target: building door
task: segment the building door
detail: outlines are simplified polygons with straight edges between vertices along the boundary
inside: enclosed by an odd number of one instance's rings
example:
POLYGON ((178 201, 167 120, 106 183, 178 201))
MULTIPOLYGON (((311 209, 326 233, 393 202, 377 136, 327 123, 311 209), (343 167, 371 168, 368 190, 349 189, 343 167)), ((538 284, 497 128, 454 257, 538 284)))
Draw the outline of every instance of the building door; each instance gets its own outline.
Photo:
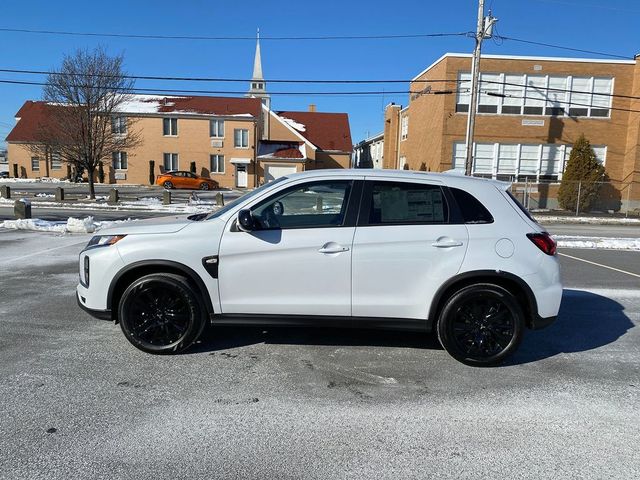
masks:
POLYGON ((238 164, 236 167, 236 187, 242 188, 246 188, 248 185, 248 180, 247 169, 246 165, 242 164, 238 164))

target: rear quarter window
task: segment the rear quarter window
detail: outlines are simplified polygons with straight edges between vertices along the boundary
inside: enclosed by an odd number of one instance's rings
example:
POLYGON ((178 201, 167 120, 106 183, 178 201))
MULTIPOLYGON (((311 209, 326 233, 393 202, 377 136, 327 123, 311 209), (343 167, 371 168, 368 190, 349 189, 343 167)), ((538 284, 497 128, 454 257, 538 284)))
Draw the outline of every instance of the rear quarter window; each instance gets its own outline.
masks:
POLYGON ((466 224, 482 224, 493 223, 494 219, 490 212, 484 206, 479 200, 469 193, 463 190, 455 188, 449 188, 458 206, 464 222, 466 224))

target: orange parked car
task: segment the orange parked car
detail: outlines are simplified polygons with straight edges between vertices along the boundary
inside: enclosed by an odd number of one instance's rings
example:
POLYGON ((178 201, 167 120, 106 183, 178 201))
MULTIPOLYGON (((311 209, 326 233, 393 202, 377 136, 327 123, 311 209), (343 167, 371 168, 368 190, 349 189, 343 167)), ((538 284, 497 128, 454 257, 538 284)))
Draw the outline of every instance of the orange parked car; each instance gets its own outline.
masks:
POLYGON ((219 188, 217 182, 209 178, 203 177, 187 171, 171 171, 158 175, 155 183, 167 189, 181 188, 190 189, 210 190, 219 188))

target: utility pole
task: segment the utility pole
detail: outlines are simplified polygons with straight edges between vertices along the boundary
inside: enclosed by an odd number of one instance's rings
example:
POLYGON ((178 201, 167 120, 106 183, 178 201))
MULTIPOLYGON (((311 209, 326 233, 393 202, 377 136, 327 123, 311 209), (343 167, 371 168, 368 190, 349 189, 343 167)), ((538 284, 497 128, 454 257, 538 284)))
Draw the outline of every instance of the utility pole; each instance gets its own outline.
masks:
POLYGON ((472 173, 473 151, 475 120, 477 106, 477 101, 480 67, 481 49, 482 41, 486 38, 491 38, 493 25, 497 20, 489 14, 485 19, 484 14, 484 0, 479 0, 477 24, 477 28, 475 38, 475 46, 472 59, 472 71, 471 94, 467 123, 466 136, 466 144, 465 151, 466 155, 465 166, 465 174, 469 177, 472 173))

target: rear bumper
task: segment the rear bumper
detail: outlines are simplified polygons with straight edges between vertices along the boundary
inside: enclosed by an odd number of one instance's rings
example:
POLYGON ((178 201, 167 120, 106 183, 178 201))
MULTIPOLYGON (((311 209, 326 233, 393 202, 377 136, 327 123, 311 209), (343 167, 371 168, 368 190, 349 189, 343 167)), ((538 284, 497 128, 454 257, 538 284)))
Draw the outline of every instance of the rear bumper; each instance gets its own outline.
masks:
POLYGON ((93 317, 102 320, 106 320, 111 321, 112 317, 111 310, 97 310, 89 308, 84 304, 81 297, 79 293, 77 293, 76 298, 78 305, 81 309, 93 317))

